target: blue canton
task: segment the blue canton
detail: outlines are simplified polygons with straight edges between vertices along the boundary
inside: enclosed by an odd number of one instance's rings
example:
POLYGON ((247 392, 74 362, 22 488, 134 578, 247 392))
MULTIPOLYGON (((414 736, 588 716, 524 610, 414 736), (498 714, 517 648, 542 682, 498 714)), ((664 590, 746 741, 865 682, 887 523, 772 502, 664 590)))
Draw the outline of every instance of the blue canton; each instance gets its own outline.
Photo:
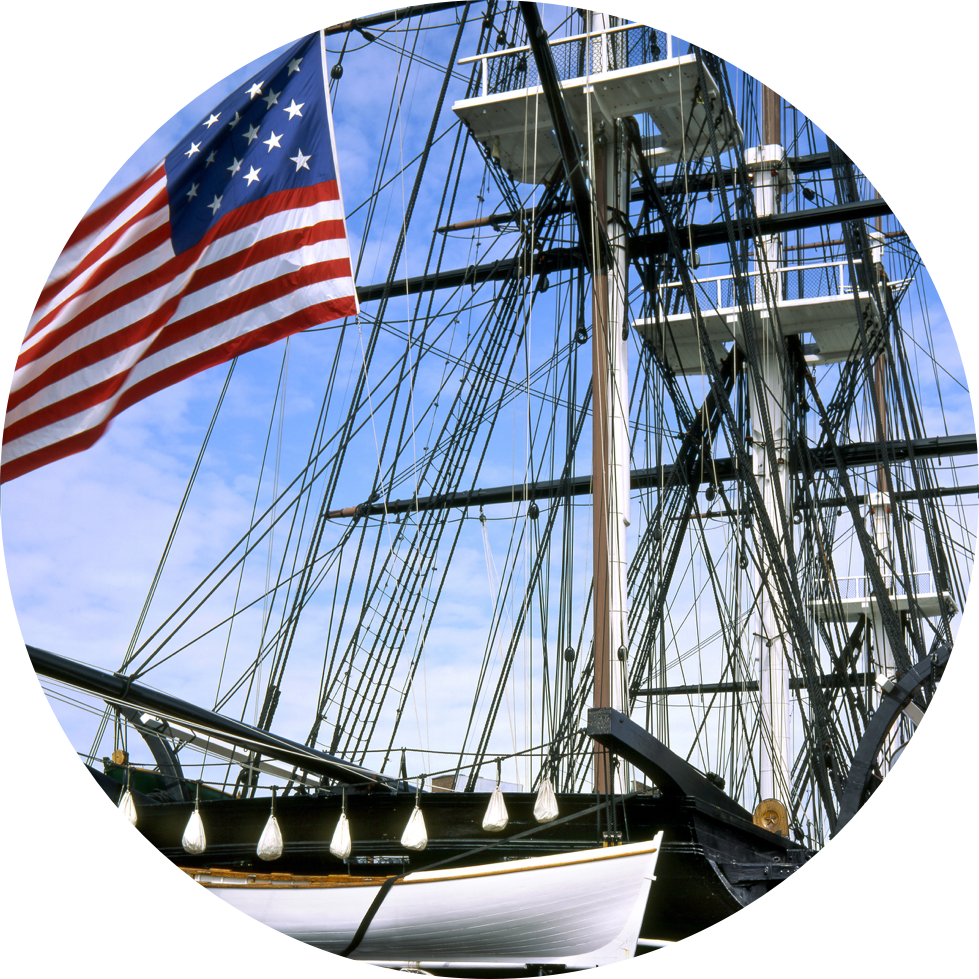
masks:
POLYGON ((315 185, 336 178, 318 33, 301 40, 230 95, 186 135, 165 159, 173 247, 177 255, 198 243, 212 225, 234 209, 278 191, 315 185))

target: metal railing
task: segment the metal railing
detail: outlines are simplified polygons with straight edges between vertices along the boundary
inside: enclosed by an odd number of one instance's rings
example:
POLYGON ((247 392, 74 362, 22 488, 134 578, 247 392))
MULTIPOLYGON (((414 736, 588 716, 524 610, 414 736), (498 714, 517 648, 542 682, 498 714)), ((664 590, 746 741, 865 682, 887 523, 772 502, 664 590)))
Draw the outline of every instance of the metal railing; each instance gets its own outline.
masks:
MULTIPOLYGON (((595 32, 549 40, 551 52, 559 80, 566 81, 603 72, 638 66, 665 59, 667 55, 667 41, 665 33, 640 24, 630 24, 595 32)), ((480 96, 485 96, 539 86, 540 82, 534 60, 528 45, 514 48, 467 57, 458 61, 460 65, 480 62, 482 82, 480 96)))
MULTIPOLYGON (((848 295, 852 295, 850 264, 846 260, 790 266, 780 266, 767 272, 758 270, 749 273, 747 287, 749 302, 765 303, 764 276, 775 283, 777 292, 773 298, 778 302, 848 295)), ((738 308, 737 284, 733 275, 692 279, 696 297, 701 310, 733 311, 738 308)), ((689 312, 689 304, 681 281, 664 283, 658 287, 658 303, 667 314, 689 312)))
MULTIPOLYGON (((817 583, 820 595, 835 599, 837 591, 841 600, 873 599, 873 588, 868 577, 864 575, 834 578, 835 586, 827 579, 822 579, 817 583)), ((913 586, 910 593, 914 595, 936 594, 933 572, 916 572, 910 576, 913 586)), ((890 596, 906 596, 909 592, 905 582, 890 574, 883 574, 883 580, 890 596)))

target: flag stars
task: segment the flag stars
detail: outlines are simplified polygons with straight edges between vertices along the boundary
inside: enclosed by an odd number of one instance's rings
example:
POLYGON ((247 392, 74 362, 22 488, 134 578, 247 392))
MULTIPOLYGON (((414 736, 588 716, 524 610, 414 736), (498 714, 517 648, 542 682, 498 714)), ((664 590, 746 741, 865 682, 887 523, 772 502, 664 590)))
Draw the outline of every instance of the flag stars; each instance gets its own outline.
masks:
POLYGON ((308 153, 296 145, 291 126, 298 125, 297 135, 308 121, 304 114, 316 110, 317 100, 298 91, 285 79, 299 72, 305 58, 295 57, 283 66, 283 73, 267 81, 255 77, 239 89, 239 109, 226 105, 198 118, 202 129, 183 143, 185 161, 183 171, 186 175, 181 191, 187 215, 206 219, 207 226, 217 221, 220 214, 231 215, 240 204, 259 198, 281 180, 300 186, 312 179, 312 166, 319 153, 308 153), (294 179, 288 176, 289 171, 281 171, 277 157, 271 157, 273 149, 285 150, 281 158, 283 167, 287 158, 294 166, 294 179), (260 142, 266 147, 268 158, 261 167, 252 152, 252 147, 260 142), (264 118, 276 105, 284 113, 289 125, 279 116, 279 126, 286 127, 278 134, 271 114, 264 118), (227 176, 203 173, 213 163, 227 176), (264 109, 250 105, 255 100, 265 101, 264 109), (225 206, 229 190, 233 194, 230 202, 225 206), (243 185, 230 182, 238 178, 244 181, 243 185), (306 176, 298 176, 304 169, 306 176))
POLYGON ((302 168, 309 170, 307 163, 311 159, 311 155, 303 155, 303 154, 300 148, 296 157, 290 158, 291 161, 296 163, 296 173, 302 168))

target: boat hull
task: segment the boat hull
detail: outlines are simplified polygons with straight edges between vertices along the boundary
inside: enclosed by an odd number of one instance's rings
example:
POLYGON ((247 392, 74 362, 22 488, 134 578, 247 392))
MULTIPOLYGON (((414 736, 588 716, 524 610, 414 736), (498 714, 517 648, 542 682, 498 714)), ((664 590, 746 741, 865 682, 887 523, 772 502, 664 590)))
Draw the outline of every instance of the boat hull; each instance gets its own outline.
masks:
MULTIPOLYGON (((350 957, 382 966, 434 968, 542 965, 585 968, 609 964, 634 956, 662 841, 662 832, 649 842, 463 868, 411 873, 393 884, 350 957)), ((348 877, 303 878, 291 875, 228 873, 187 870, 216 896, 257 920, 296 939, 336 954, 347 949, 385 879, 348 877)))

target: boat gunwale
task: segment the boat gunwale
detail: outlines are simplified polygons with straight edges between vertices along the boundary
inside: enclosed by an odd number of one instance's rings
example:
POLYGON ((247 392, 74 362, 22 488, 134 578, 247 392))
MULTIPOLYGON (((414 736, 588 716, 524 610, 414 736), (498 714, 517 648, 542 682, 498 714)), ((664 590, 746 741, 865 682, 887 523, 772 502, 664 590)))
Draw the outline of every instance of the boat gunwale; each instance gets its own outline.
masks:
POLYGON ((227 886, 278 889, 288 888, 315 889, 332 889, 350 887, 379 887, 394 876, 394 885, 435 883, 549 869, 654 853, 662 847, 654 841, 591 849, 571 854, 557 854, 497 864, 487 864, 455 870, 416 871, 403 877, 396 875, 369 877, 337 875, 295 875, 286 873, 238 871, 224 868, 212 869, 180 867, 182 871, 205 887, 215 888, 227 886), (200 874, 228 878, 228 882, 198 880, 200 874))

